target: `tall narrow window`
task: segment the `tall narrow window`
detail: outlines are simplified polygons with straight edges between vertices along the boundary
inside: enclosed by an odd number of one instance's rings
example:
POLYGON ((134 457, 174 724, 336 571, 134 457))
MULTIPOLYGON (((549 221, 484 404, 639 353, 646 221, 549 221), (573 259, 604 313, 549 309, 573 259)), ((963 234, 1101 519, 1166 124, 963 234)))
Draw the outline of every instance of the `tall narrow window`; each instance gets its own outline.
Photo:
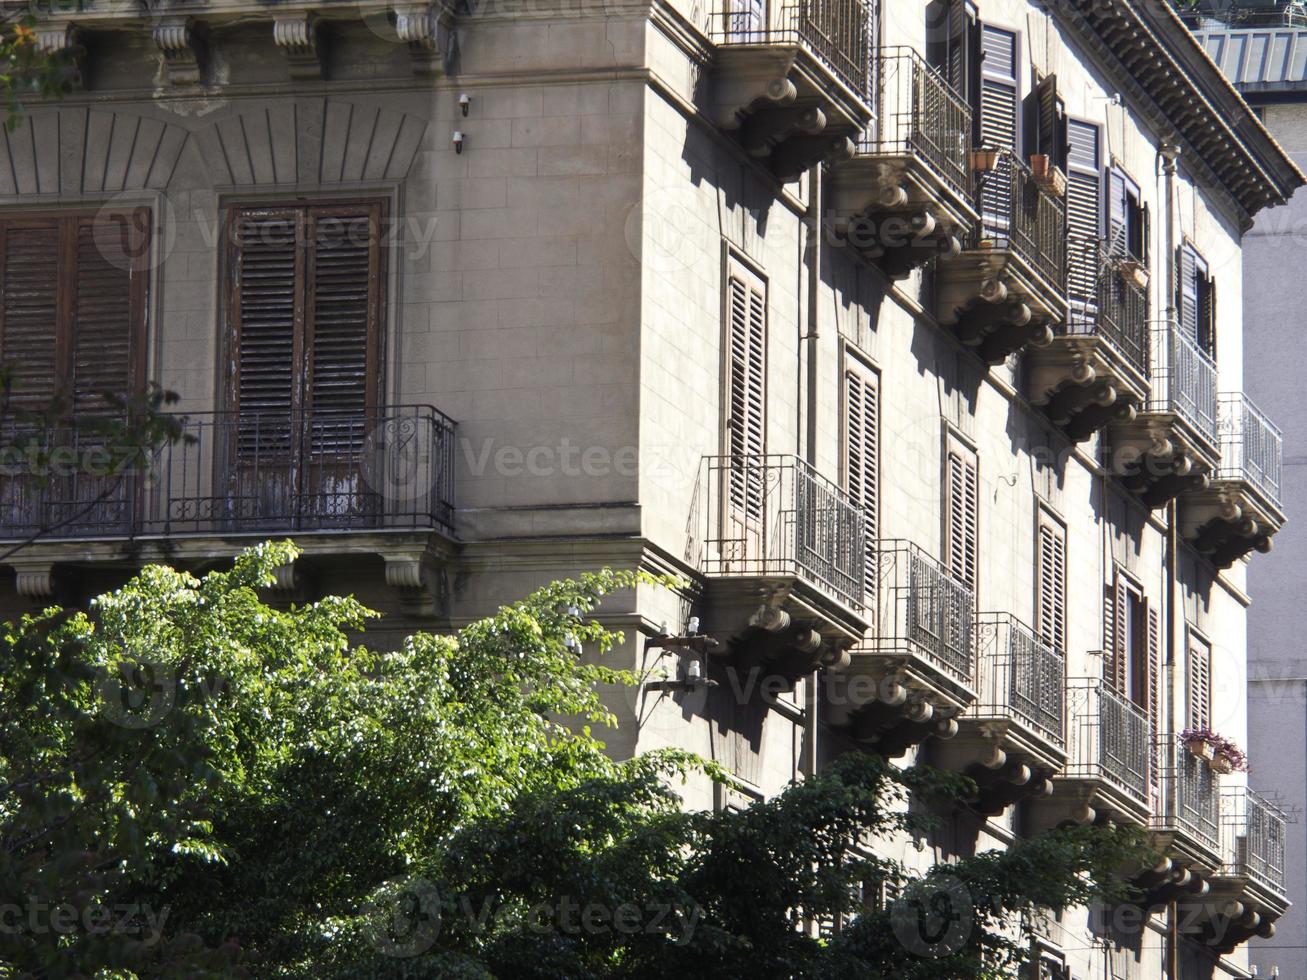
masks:
POLYGON ((974 106, 978 103, 981 55, 980 42, 980 27, 975 4, 970 0, 935 0, 927 7, 927 60, 944 76, 955 91, 969 105, 974 106))
POLYGON ((1035 624, 1036 632, 1045 643, 1059 652, 1065 650, 1066 529, 1054 516, 1041 506, 1037 516, 1035 624))
POLYGON ((1102 179, 1100 141, 1101 131, 1098 125, 1072 119, 1068 124, 1067 192, 1066 197, 1068 241, 1068 292, 1072 325, 1083 330, 1091 329, 1096 322, 1097 314, 1100 239, 1102 235, 1101 198, 1102 179))
POLYGON ((864 362, 852 356, 846 356, 844 376, 844 477, 845 489, 854 505, 862 510, 865 528, 864 593, 869 593, 874 586, 874 552, 877 535, 879 470, 878 438, 879 400, 878 376, 864 362))
POLYGON ((1186 727, 1193 729, 1205 729, 1210 727, 1211 719, 1211 647, 1207 640, 1191 628, 1188 633, 1188 645, 1187 656, 1188 662, 1186 704, 1186 727))
POLYGON ((1214 278, 1210 273, 1207 261, 1188 241, 1178 247, 1177 262, 1177 273, 1179 280, 1176 299, 1180 329, 1204 351, 1214 357, 1216 353, 1216 288, 1214 278))
POLYGON ((765 435, 766 309, 767 302, 766 285, 762 278, 739 262, 731 258, 728 265, 725 305, 727 358, 725 440, 725 453, 730 459, 729 497, 732 509, 749 521, 761 521, 763 504, 765 435))
POLYGON ((364 443, 379 393, 383 269, 380 236, 383 207, 380 202, 234 208, 229 214, 227 323, 231 378, 227 402, 236 419, 230 440, 234 466, 228 504, 235 517, 261 520, 336 517, 343 520, 369 505, 359 468, 365 463, 364 443))
POLYGON ((132 211, 0 218, 0 358, 10 373, 12 388, 10 404, 16 410, 46 412, 57 397, 64 410, 80 413, 106 411, 111 399, 122 400, 144 390, 148 274, 151 218, 146 208, 132 211))
POLYGON ((1114 165, 1109 172, 1108 179, 1109 203, 1108 218, 1108 251, 1115 258, 1132 259, 1146 265, 1149 260, 1148 250, 1149 222, 1147 208, 1143 205, 1139 186, 1123 171, 1114 165))
POLYGON ((976 586, 978 507, 978 461, 975 451, 950 434, 947 438, 945 458, 945 512, 944 517, 945 563, 951 575, 971 589, 976 586))
MULTIPOLYGON (((1017 148, 1017 119, 1018 89, 1016 73, 1017 35, 1011 32, 983 24, 979 124, 979 142, 983 145, 1011 151, 1017 148)), ((982 211, 987 234, 1005 240, 1010 231, 1013 174, 1011 158, 1005 155, 1000 158, 996 169, 985 175, 982 191, 982 211)))
POLYGON ((1056 75, 1049 75, 1042 78, 1025 100, 1024 141, 1027 156, 1038 154, 1048 156, 1051 164, 1065 170, 1067 166, 1069 133, 1065 103, 1058 92, 1056 75))

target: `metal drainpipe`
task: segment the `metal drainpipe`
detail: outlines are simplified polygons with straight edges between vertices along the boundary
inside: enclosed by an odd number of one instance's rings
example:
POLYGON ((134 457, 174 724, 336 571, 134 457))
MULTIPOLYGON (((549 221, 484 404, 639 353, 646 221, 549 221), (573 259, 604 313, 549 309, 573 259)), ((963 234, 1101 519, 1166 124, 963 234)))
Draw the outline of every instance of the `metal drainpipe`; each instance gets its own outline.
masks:
MULTIPOLYGON (((815 468, 817 461, 818 349, 819 331, 818 325, 823 228, 822 223, 822 167, 819 162, 809 170, 809 199, 805 227, 810 238, 807 250, 807 301, 806 332, 801 336, 807 343, 805 394, 806 409, 804 450, 806 462, 815 468)), ((818 734, 818 682, 821 668, 817 668, 805 679, 805 750, 802 767, 805 776, 815 776, 818 766, 817 740, 818 734)))
MULTIPOLYGON (((1166 602, 1167 731, 1168 737, 1165 753, 1166 764, 1174 776, 1177 763, 1175 737, 1177 718, 1177 678, 1176 641, 1178 589, 1178 559, 1177 508, 1174 498, 1167 505, 1166 570, 1167 589, 1166 602)), ((1175 259, 1175 198, 1176 162, 1181 149, 1173 144, 1164 144, 1158 149, 1163 161, 1166 211, 1166 279, 1163 284, 1166 314, 1165 321, 1168 328, 1174 326, 1177 313, 1175 305, 1176 280, 1175 259)), ((1178 903, 1173 899, 1168 906, 1168 944, 1166 970, 1169 980, 1178 980, 1178 903)), ((1165 806, 1173 806, 1175 788, 1173 783, 1165 806)))

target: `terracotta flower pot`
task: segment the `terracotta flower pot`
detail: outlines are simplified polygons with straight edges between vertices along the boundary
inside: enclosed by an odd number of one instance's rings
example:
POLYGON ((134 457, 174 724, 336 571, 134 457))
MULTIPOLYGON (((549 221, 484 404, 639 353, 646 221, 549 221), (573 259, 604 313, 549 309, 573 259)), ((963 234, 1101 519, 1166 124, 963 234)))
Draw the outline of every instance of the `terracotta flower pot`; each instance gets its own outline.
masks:
POLYGON ((1134 260, 1125 260, 1120 263, 1118 267, 1123 280, 1142 290, 1147 289, 1149 282, 1149 272, 1142 264, 1134 260))
POLYGON ((969 151, 969 162, 972 170, 980 173, 992 171, 996 167, 999 153, 998 149, 986 148, 977 148, 969 151))
POLYGON ((1067 187, 1067 178, 1060 168, 1053 164, 1050 156, 1043 154, 1035 154, 1030 156, 1030 168, 1035 181, 1046 190, 1059 198, 1065 194, 1067 187))
POLYGON ((1213 747, 1210 742, 1199 739, 1195 739, 1186 743, 1187 750, 1194 756, 1200 759, 1210 762, 1214 760, 1215 756, 1213 747))
POLYGON ((1210 768, 1214 771, 1220 774, 1231 774, 1234 770, 1234 766, 1230 759, 1223 755, 1215 755, 1209 762, 1210 768))

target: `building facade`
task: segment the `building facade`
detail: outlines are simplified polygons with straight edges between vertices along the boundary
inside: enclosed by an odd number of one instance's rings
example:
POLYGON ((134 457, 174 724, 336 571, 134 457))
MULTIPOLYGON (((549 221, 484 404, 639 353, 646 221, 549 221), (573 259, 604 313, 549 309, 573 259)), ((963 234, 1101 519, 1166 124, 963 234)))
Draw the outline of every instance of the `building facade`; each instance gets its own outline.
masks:
POLYGON ((387 614, 372 641, 465 623, 548 579, 609 564, 678 574, 688 585, 612 597, 603 614, 628 632, 619 656, 644 682, 613 694, 617 754, 677 745, 724 763, 746 789, 687 786, 688 806, 737 806, 773 793, 842 752, 871 751, 968 772, 978 795, 918 851, 905 841, 880 843, 922 862, 942 861, 1068 821, 1119 821, 1147 828, 1167 858, 1137 876, 1155 915, 1070 910, 1045 925, 1038 977, 1248 976, 1246 940, 1272 934, 1285 910, 1282 816, 1182 730, 1215 730, 1245 745, 1247 569, 1281 526, 1275 432, 1244 396, 1241 249, 1255 213, 1286 200, 1303 178, 1165 4, 863 0, 505 0, 453 6, 246 2, 97 3, 41 14, 39 42, 77 65, 80 88, 57 104, 35 106, 0 146, 0 350, 32 406, 58 392, 85 410, 154 380, 179 393, 191 441, 165 448, 142 473, 95 473, 93 440, 55 480, 9 475, 0 490, 4 552, 6 609, 84 600, 150 559, 208 568, 248 542, 291 534, 305 553, 277 582, 283 598, 349 591, 387 614))
MULTIPOLYGON (((1249 566, 1249 590, 1255 598, 1248 624, 1249 746, 1252 757, 1275 762, 1253 767, 1248 780, 1255 788, 1279 793, 1284 807, 1296 816, 1286 827, 1285 892, 1297 907, 1307 904, 1307 826, 1302 817, 1307 799, 1307 754, 1297 733, 1307 730, 1307 676, 1296 643, 1299 598, 1307 584, 1301 560, 1302 528, 1291 522, 1271 555, 1249 566)), ((1286 511, 1297 513, 1297 504, 1307 498, 1301 450, 1307 425, 1291 372, 1272 354, 1298 319, 1306 294, 1291 274, 1291 253, 1301 244, 1307 206, 1296 196, 1287 208, 1261 215, 1244 239, 1245 387, 1282 426, 1286 445, 1281 493, 1286 511)), ((1284 149, 1300 166, 1307 157, 1307 74, 1302 63, 1307 52, 1307 15, 1295 4, 1276 4, 1248 10, 1237 8, 1196 20, 1192 26, 1211 57, 1246 98, 1284 149)), ((1292 915, 1271 939, 1255 939, 1250 945, 1250 959, 1267 976, 1277 967, 1285 980, 1307 979, 1307 928, 1300 915, 1292 915)))

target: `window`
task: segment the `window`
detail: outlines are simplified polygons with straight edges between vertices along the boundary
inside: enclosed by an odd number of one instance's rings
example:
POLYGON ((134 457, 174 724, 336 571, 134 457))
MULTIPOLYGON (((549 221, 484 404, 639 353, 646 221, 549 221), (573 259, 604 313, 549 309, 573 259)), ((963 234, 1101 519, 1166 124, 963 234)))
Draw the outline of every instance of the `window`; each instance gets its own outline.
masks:
POLYGON ((953 577, 971 589, 975 589, 977 561, 978 461, 976 452, 950 433, 946 438, 945 468, 944 533, 945 566, 953 577))
POLYGON ((1067 192, 1066 197, 1068 244, 1068 291, 1073 325, 1084 322, 1083 330, 1092 326, 1096 319, 1099 266, 1099 250, 1102 233, 1101 201, 1102 193, 1101 148, 1101 130, 1098 125, 1071 119, 1068 123, 1067 192))
MULTIPOLYGON (((1015 151, 1017 144, 1017 36, 1012 32, 985 25, 981 28, 982 49, 978 140, 981 145, 1015 151)), ((1012 163, 1009 157, 1003 156, 994 171, 984 175, 981 193, 984 227, 987 235, 1000 239, 1008 236, 1012 206, 1012 163)))
POLYGON ((1147 208, 1142 202, 1139 186, 1119 167, 1113 166, 1108 175, 1108 251, 1111 256, 1122 259, 1131 259, 1148 265, 1149 216, 1147 208))
POLYGON ((0 351, 13 376, 12 408, 27 411, 45 411, 57 397, 65 408, 77 413, 108 409, 107 395, 120 399, 142 392, 144 383, 151 212, 147 208, 126 211, 0 218, 0 351))
POLYGON ((877 375, 867 364, 852 355, 846 354, 844 377, 844 487, 854 505, 862 509, 865 525, 865 591, 875 587, 873 557, 877 532, 878 510, 878 471, 879 467, 878 436, 879 395, 877 375))
POLYGON ((1182 332, 1213 358, 1216 354, 1216 287, 1214 277, 1210 275, 1208 263, 1190 242, 1185 242, 1178 248, 1177 263, 1177 272, 1179 280, 1176 301, 1179 323, 1182 332))
POLYGON ((1205 729, 1210 727, 1211 719, 1211 647, 1209 642, 1191 627, 1188 632, 1187 658, 1188 662, 1186 701, 1186 728, 1205 729))
POLYGON ((1059 652, 1065 650, 1066 538, 1066 529, 1046 508, 1039 506, 1037 517, 1036 563, 1035 631, 1043 642, 1059 652))
POLYGON ((763 490, 762 457, 765 451, 766 282, 736 259, 729 257, 724 308, 726 343, 728 349, 725 408, 725 453, 730 459, 729 497, 732 509, 750 521, 762 520, 763 490))

